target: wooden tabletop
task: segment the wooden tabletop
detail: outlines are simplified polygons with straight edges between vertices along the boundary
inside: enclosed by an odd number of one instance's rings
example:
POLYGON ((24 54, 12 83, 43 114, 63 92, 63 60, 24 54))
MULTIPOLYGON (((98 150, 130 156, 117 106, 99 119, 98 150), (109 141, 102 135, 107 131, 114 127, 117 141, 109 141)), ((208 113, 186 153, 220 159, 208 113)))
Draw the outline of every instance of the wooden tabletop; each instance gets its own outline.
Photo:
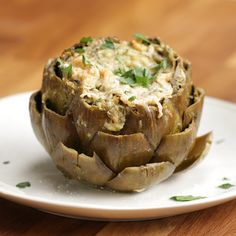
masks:
MULTIPOLYGON (((43 67, 49 57, 53 57, 57 55, 65 48, 70 46, 84 36, 90 35, 94 37, 110 35, 115 35, 128 40, 136 32, 141 32, 150 36, 159 36, 193 64, 193 77, 195 84, 204 88, 208 96, 213 96, 236 102, 236 0, 206 0, 190 1, 170 0, 166 1, 146 0, 121 0, 117 1, 93 0, 76 1, 64 0, 43 1, 39 0, 10 0, 1 2, 0 14, 0 97, 20 92, 37 89, 40 87, 43 67)), ((232 201, 223 205, 192 213, 158 220, 135 222, 112 223, 106 222, 96 222, 65 218, 51 215, 26 207, 0 199, 0 235, 82 235, 175 235, 179 236, 186 235, 236 235, 236 201, 232 201)))

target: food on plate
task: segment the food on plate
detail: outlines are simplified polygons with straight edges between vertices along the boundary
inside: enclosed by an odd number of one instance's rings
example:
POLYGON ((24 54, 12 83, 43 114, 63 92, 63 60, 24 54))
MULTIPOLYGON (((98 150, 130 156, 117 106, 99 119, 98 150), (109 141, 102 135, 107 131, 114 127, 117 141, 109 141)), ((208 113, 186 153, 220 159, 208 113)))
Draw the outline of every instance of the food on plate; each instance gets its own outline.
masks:
POLYGON ((32 95, 30 99, 30 113, 33 129, 38 139, 52 158, 57 167, 68 177, 87 182, 94 185, 107 187, 120 191, 141 191, 170 177, 174 172, 184 170, 205 156, 211 143, 211 133, 196 138, 201 115, 204 97, 204 91, 192 84, 191 69, 191 64, 182 58, 171 48, 156 38, 148 38, 141 34, 136 34, 132 41, 126 41, 113 37, 98 38, 84 37, 76 44, 62 53, 60 57, 49 60, 44 70, 42 86, 40 90, 32 95))

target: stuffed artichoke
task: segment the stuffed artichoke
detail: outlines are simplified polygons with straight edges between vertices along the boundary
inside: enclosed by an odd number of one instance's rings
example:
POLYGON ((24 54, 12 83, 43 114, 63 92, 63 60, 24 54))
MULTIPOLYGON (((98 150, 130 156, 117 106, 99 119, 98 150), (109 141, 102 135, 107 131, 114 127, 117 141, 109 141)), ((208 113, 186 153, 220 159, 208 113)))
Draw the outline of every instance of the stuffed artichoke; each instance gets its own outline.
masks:
POLYGON ((79 43, 64 51, 61 56, 48 62, 44 70, 41 90, 33 94, 30 99, 30 112, 32 127, 38 139, 52 158, 56 165, 66 176, 98 186, 103 186, 120 191, 141 191, 153 184, 157 184, 171 176, 174 172, 184 170, 205 156, 211 142, 211 134, 209 133, 196 139, 204 98, 204 91, 194 86, 191 80, 191 66, 189 62, 183 59, 172 49, 157 38, 149 38, 137 33, 132 41, 122 41, 115 37, 111 37, 95 39, 88 37, 82 38, 79 43))

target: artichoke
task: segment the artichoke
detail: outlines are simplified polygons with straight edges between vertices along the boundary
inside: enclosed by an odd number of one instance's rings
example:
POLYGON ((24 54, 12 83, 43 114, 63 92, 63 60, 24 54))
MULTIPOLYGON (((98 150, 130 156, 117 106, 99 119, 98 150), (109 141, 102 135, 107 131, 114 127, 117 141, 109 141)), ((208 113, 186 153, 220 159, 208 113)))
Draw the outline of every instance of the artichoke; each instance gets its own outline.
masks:
POLYGON ((211 143, 211 132, 196 139, 204 98, 204 91, 194 86, 191 80, 191 65, 188 61, 183 59, 172 49, 157 38, 148 38, 138 33, 131 42, 123 41, 113 37, 94 39, 90 37, 83 37, 79 43, 64 51, 60 57, 49 60, 44 70, 41 90, 32 94, 29 106, 32 126, 37 138, 52 158, 57 167, 68 177, 98 186, 103 186, 120 191, 141 191, 168 178, 175 172, 184 170, 205 156, 211 143))

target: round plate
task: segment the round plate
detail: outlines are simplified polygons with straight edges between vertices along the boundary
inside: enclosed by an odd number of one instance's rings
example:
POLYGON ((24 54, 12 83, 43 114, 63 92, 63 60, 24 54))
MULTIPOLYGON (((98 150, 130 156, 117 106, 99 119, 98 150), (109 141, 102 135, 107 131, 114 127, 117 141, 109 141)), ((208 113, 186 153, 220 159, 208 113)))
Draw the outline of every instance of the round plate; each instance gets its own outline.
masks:
POLYGON ((236 186, 236 173, 235 169, 236 163, 235 153, 236 113, 236 105, 213 98, 206 98, 200 130, 200 134, 213 130, 214 137, 214 141, 209 153, 204 161, 190 170, 176 174, 163 183, 156 185, 141 193, 119 193, 106 190, 96 189, 85 185, 75 181, 66 179, 61 172, 56 169, 48 155, 36 139, 31 127, 28 109, 28 102, 30 93, 24 93, 5 98, 0 100, 0 180, 0 196, 9 200, 56 214, 73 217, 106 220, 140 220, 170 216, 193 211, 213 206, 230 200, 236 198, 236 187, 225 189, 217 187, 224 183, 230 183, 236 186), (184 195, 203 196, 207 198, 186 202, 177 202, 169 199, 176 195, 184 195), (28 181, 31 183, 31 187, 21 188, 16 187, 17 183, 28 181))

